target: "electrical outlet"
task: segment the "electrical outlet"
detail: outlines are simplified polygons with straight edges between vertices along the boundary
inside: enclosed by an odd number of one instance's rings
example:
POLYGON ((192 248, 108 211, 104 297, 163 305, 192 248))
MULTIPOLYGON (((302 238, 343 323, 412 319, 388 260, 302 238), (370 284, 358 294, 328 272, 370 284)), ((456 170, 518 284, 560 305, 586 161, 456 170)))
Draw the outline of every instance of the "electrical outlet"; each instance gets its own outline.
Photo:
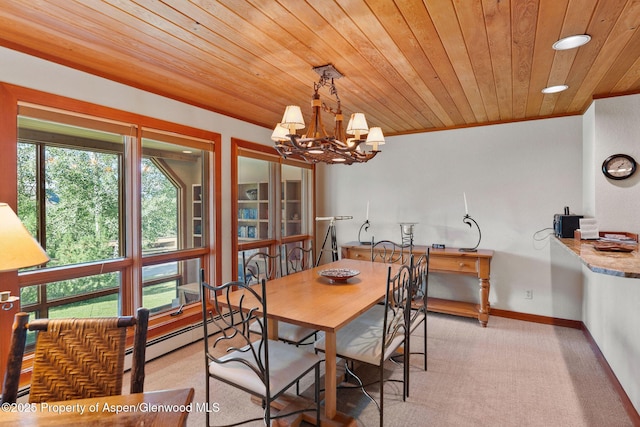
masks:
POLYGON ((531 290, 525 290, 525 294, 524 298, 527 299, 533 299, 533 291, 531 290))

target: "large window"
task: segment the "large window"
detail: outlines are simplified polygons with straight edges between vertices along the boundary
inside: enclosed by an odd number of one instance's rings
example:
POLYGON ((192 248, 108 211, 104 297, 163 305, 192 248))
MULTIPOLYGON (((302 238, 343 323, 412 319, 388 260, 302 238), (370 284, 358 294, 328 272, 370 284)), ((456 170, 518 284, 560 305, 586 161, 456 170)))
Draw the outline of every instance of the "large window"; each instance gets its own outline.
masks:
MULTIPOLYGON (((52 258, 46 267, 62 267, 115 259, 123 256, 122 199, 123 195, 122 172, 124 145, 131 127, 80 117, 69 116, 61 113, 26 106, 21 108, 18 120, 17 166, 18 196, 18 215, 30 232, 39 239, 41 245, 52 258)), ((66 317, 81 314, 95 316, 110 316, 120 314, 120 273, 93 275, 22 288, 20 293, 22 309, 35 312, 37 317, 66 317)))
POLYGON ((157 263, 158 259, 164 259, 167 253, 179 253, 183 250, 203 247, 207 239, 206 215, 207 193, 202 191, 204 187, 204 164, 207 157, 205 151, 193 147, 193 140, 180 135, 170 134, 151 129, 143 129, 142 137, 141 186, 141 206, 143 269, 142 273, 143 289, 143 305, 153 312, 170 309, 197 302, 200 298, 197 283, 198 272, 201 265, 199 258, 182 258, 177 261, 157 263))
MULTIPOLYGON (((122 255, 122 229, 120 220, 122 193, 122 164, 125 135, 101 130, 99 122, 93 122, 93 128, 51 121, 49 113, 46 120, 21 114, 18 119, 18 215, 33 235, 38 235, 41 244, 51 258, 48 267, 68 265, 116 258, 122 255)), ((24 113, 37 116, 39 112, 29 107, 24 113)), ((63 115, 57 114, 55 119, 66 119, 63 115)), ((90 124, 85 118, 81 124, 90 124)), ((123 126, 120 130, 129 130, 123 126)))
POLYGON ((35 317, 65 317, 108 316, 132 313, 137 305, 145 306, 155 313, 177 310, 185 305, 196 303, 200 297, 196 285, 198 272, 208 259, 212 240, 209 235, 208 173, 205 169, 214 148, 210 140, 142 126, 136 123, 125 123, 29 104, 19 105, 17 153, 17 185, 18 215, 30 232, 35 235, 52 260, 43 269, 57 268, 56 273, 31 280, 20 289, 21 309, 33 313, 35 317), (131 270, 131 265, 139 265, 138 271, 131 270))

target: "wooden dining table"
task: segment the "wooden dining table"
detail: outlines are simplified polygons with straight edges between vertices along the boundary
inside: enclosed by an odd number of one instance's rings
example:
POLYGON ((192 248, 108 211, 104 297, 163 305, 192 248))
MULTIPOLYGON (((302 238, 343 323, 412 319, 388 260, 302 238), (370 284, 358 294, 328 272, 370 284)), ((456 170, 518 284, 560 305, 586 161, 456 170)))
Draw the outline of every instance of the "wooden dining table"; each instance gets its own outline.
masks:
POLYGON ((141 426, 168 427, 185 426, 187 417, 192 408, 192 402, 194 394, 194 388, 184 388, 102 397, 33 404, 19 403, 13 405, 3 404, 0 419, 0 426, 22 427, 87 425, 96 426, 111 426, 128 427, 141 426))
MULTIPOLYGON (((343 259, 266 282, 267 304, 268 332, 270 339, 278 339, 278 320, 311 328, 324 332, 326 344, 324 414, 327 419, 336 418, 337 383, 336 332, 380 301, 385 295, 389 265, 358 260, 343 259), (320 275, 321 270, 344 268, 358 271, 357 275, 344 282, 334 282, 328 278, 320 275)), ((240 298, 244 291, 236 291, 230 294, 230 304, 238 307, 240 298)), ((250 306, 245 299, 244 306, 250 306)))

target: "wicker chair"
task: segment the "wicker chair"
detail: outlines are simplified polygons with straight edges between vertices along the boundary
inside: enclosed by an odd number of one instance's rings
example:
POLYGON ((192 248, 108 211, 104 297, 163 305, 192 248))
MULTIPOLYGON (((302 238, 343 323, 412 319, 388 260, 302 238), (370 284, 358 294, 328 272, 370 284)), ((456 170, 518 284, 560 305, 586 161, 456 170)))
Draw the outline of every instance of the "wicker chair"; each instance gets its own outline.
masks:
MULTIPOLYGON (((321 360, 317 354, 279 341, 268 339, 267 330, 260 314, 268 315, 268 309, 264 279, 258 285, 251 286, 241 281, 229 282, 217 287, 212 286, 204 281, 204 271, 199 275, 202 291, 202 306, 206 368, 206 402, 210 402, 211 378, 216 379, 262 399, 264 406, 264 413, 263 417, 240 421, 230 425, 236 425, 261 420, 268 426, 272 425, 271 420, 309 411, 315 411, 315 425, 320 425, 320 392, 319 387, 320 371, 319 367, 321 360), (315 376, 314 408, 295 409, 290 412, 272 415, 271 408, 273 402, 306 375, 313 372, 315 376), (245 293, 238 311, 229 303, 229 293, 237 289, 245 293), (249 324, 257 324, 259 328, 259 337, 249 333, 249 324), (207 306, 207 293, 213 296, 213 309, 207 306), (213 347, 225 345, 227 347, 215 352, 213 347), (211 329, 220 331, 210 338, 211 329)), ((206 425, 210 426, 210 412, 206 411, 206 425)))
POLYGON ((147 308, 139 308, 136 317, 130 316, 103 318, 38 319, 28 322, 29 314, 22 312, 16 314, 13 329, 8 363, 4 381, 2 403, 12 403, 16 401, 27 331, 37 331, 36 346, 33 362, 29 402, 34 403, 116 395, 121 394, 123 381, 126 328, 135 326, 130 393, 143 393, 146 341, 149 313, 147 308))

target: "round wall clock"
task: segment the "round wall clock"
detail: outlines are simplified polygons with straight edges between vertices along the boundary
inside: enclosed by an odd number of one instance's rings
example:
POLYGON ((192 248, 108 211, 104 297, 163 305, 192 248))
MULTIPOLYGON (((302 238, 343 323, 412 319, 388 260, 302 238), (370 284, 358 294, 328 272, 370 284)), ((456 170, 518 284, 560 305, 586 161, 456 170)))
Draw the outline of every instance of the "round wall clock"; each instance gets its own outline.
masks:
POLYGON ((626 179, 633 175, 637 167, 636 161, 631 156, 624 154, 614 154, 605 159, 602 165, 602 171, 605 176, 611 179, 618 180, 626 179))

